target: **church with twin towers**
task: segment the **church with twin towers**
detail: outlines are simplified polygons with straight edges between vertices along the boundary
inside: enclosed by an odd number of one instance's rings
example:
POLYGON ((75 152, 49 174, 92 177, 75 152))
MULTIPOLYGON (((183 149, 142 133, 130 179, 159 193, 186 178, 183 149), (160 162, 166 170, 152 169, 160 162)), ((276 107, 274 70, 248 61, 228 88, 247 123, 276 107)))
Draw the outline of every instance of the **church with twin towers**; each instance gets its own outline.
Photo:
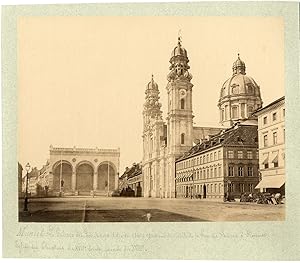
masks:
POLYGON ((192 75, 190 72, 189 60, 187 51, 182 44, 181 38, 178 38, 178 43, 171 53, 169 71, 166 88, 168 108, 166 120, 163 119, 159 94, 160 94, 158 85, 155 81, 153 75, 151 81, 147 84, 145 94, 145 101, 143 111, 143 158, 142 160, 143 188, 144 197, 175 198, 176 194, 175 176, 176 172, 175 167, 175 161, 185 153, 187 152, 196 144, 212 135, 216 135, 237 122, 244 121, 251 117, 251 113, 262 106, 262 102, 260 94, 260 89, 256 82, 250 77, 246 75, 246 71, 245 63, 239 58, 233 63, 233 75, 221 86, 220 98, 217 103, 220 114, 220 123, 215 127, 199 127, 193 125, 193 92, 192 75))

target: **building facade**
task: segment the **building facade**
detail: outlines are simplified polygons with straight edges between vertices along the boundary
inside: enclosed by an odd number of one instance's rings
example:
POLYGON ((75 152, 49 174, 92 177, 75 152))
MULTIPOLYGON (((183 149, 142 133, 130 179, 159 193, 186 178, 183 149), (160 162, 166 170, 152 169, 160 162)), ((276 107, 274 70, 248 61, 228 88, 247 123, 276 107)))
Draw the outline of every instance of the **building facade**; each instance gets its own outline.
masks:
POLYGON ((51 169, 49 160, 47 160, 46 164, 42 166, 43 167, 39 170, 39 174, 37 180, 37 195, 42 196, 48 196, 49 186, 49 176, 51 169))
POLYGON ((227 193, 235 197, 240 197, 241 194, 247 192, 253 192, 259 180, 258 165, 258 136, 256 123, 236 123, 233 127, 224 130, 217 135, 209 137, 210 139, 202 141, 193 147, 181 157, 176 160, 176 197, 181 198, 192 198, 197 197, 223 200, 224 194, 227 193))
POLYGON ((97 148, 93 149, 85 148, 57 148, 50 145, 50 154, 49 165, 50 169, 48 178, 49 182, 49 192, 50 194, 81 195, 110 195, 114 190, 118 189, 119 161, 120 153, 120 149, 101 149, 97 148))
MULTIPOLYGON (((246 75, 246 68, 245 64, 238 55, 238 59, 233 64, 233 75, 225 81, 221 88, 220 97, 218 102, 218 106, 220 113, 220 126, 215 128, 211 127, 193 127, 192 91, 193 92, 192 76, 189 70, 189 60, 186 49, 183 48, 179 37, 177 46, 172 50, 170 61, 170 71, 167 77, 168 109, 166 123, 162 118, 161 104, 159 101, 159 91, 157 83, 154 82, 153 76, 146 89, 146 101, 144 105, 143 118, 144 122, 143 137, 143 153, 142 170, 144 181, 144 195, 147 197, 175 197, 178 193, 175 186, 175 160, 190 150, 193 146, 209 136, 217 134, 226 127, 230 127, 236 123, 250 121, 250 127, 254 122, 257 126, 256 117, 251 114, 256 110, 262 107, 262 101, 260 93, 260 88, 253 78, 246 75)), ((221 189, 221 185, 225 180, 219 179, 222 181, 209 184, 221 189)), ((218 163, 221 167, 221 172, 226 173, 223 170, 224 164, 218 163)), ((185 194, 190 191, 186 187, 185 194)), ((252 191, 252 181, 250 187, 252 191)), ((222 196, 221 192, 217 196, 222 196)))
POLYGON ((144 187, 142 169, 142 164, 140 163, 134 163, 129 169, 127 166, 125 171, 119 179, 120 183, 119 184, 119 190, 121 193, 125 191, 129 188, 134 191, 134 196, 137 197, 143 197, 144 195, 144 187))
POLYGON ((167 85, 168 105, 167 119, 165 123, 162 117, 161 104, 159 101, 159 89, 152 76, 151 81, 147 84, 143 115, 143 150, 142 171, 144 182, 144 197, 154 197, 175 198, 175 160, 185 152, 191 148, 196 140, 203 139, 209 134, 218 133, 221 128, 205 127, 193 127, 193 121, 192 96, 193 85, 191 82, 192 76, 189 70, 189 61, 187 52, 182 46, 181 41, 179 37, 177 46, 171 51, 170 66, 170 71, 167 77, 168 81, 167 85))
POLYGON ((245 64, 238 55, 238 59, 232 65, 233 75, 225 81, 221 88, 220 97, 218 102, 218 106, 220 114, 220 124, 225 127, 222 132, 215 136, 210 136, 209 140, 205 140, 199 143, 181 156, 176 162, 176 197, 193 197, 198 196, 204 198, 223 198, 225 193, 229 193, 237 198, 240 194, 246 192, 253 192, 259 180, 258 163, 258 144, 257 117, 252 115, 254 111, 262 107, 262 101, 260 92, 260 88, 253 78, 246 75, 246 68, 245 64))
POLYGON ((18 195, 19 199, 21 197, 23 197, 22 190, 23 178, 22 180, 23 174, 23 169, 22 165, 18 162, 18 195))
POLYGON ((285 189, 285 97, 281 97, 281 98, 258 110, 254 113, 258 118, 259 147, 259 162, 261 177, 262 179, 256 187, 258 189, 262 192, 280 192, 284 195, 285 189))
POLYGON ((28 171, 28 182, 27 179, 27 172, 26 174, 22 179, 22 191, 25 197, 26 188, 26 184, 28 183, 27 188, 27 192, 29 196, 36 196, 37 194, 37 186, 38 178, 40 173, 37 167, 33 167, 29 173, 28 171))

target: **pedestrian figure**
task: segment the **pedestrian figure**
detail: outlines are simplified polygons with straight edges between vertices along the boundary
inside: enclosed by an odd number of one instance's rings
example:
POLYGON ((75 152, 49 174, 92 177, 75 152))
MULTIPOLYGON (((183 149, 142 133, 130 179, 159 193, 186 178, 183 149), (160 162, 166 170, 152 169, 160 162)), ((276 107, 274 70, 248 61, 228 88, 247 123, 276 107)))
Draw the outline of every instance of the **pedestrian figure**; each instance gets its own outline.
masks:
POLYGON ((152 217, 150 212, 146 213, 144 216, 143 214, 143 218, 145 216, 146 217, 148 222, 150 222, 151 218, 152 217))
POLYGON ((280 205, 280 200, 281 194, 280 193, 276 193, 275 195, 275 199, 278 205, 279 203, 280 205))
POLYGON ((224 193, 224 202, 228 201, 227 200, 228 194, 226 193, 224 193))
POLYGON ((146 216, 148 222, 150 222, 151 218, 151 213, 147 213, 146 216))
POLYGON ((48 194, 49 186, 47 184, 45 187, 45 195, 47 198, 48 194))

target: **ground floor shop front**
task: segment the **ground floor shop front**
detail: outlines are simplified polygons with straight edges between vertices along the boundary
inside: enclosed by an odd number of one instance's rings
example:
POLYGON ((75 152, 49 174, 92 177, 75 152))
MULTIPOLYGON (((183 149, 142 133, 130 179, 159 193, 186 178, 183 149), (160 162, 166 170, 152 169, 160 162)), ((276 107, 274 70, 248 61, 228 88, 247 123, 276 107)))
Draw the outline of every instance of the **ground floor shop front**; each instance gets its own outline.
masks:
POLYGON ((238 178, 229 179, 225 179, 208 182, 204 182, 188 180, 184 182, 180 182, 176 184, 176 198, 191 198, 214 199, 219 199, 223 200, 225 196, 231 196, 234 198, 240 198, 241 195, 245 193, 252 193, 256 192, 255 187, 257 183, 254 178, 247 181, 245 180, 238 180, 238 178))

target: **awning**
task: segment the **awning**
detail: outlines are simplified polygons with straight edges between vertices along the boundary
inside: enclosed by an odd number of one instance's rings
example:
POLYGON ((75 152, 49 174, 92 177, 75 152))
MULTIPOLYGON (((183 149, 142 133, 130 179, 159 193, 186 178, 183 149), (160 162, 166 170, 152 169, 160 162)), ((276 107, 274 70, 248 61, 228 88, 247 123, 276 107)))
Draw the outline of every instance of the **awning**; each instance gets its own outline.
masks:
POLYGON ((285 177, 282 175, 276 175, 274 176, 267 176, 262 178, 262 179, 255 188, 255 189, 270 188, 280 188, 285 182, 285 177))
POLYGON ((262 164, 268 164, 268 160, 269 158, 268 153, 266 156, 265 154, 262 164))
POLYGON ((275 154, 273 159, 272 162, 273 163, 278 163, 278 152, 275 153, 277 154, 275 154))

